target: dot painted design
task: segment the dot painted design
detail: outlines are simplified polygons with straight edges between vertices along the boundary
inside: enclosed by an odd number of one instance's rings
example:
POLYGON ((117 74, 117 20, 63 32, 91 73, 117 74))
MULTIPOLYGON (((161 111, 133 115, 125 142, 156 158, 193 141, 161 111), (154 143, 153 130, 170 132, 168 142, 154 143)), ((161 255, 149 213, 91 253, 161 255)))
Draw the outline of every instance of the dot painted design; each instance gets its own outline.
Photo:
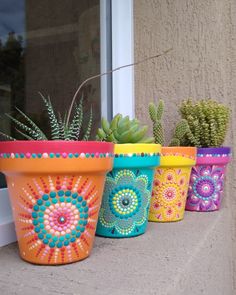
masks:
POLYGON ((92 158, 110 158, 114 157, 114 154, 110 153, 68 153, 64 152, 60 153, 45 153, 47 152, 41 153, 31 153, 28 152, 24 153, 0 153, 0 158, 7 159, 9 158, 14 159, 40 159, 46 159, 51 158, 49 159, 58 158, 68 159, 77 158, 83 159, 92 158))
POLYGON ((34 251, 35 259, 39 259, 41 263, 49 264, 60 263, 64 263, 72 261, 74 256, 80 258, 80 253, 85 251, 88 248, 90 235, 95 233, 96 223, 96 219, 90 218, 98 213, 98 200, 96 187, 90 179, 81 176, 77 177, 72 176, 60 177, 61 176, 53 177, 48 176, 48 180, 42 177, 38 179, 33 179, 31 183, 27 183, 26 187, 22 188, 23 194, 19 196, 19 208, 18 221, 21 225, 21 231, 25 232, 24 239, 27 239, 28 251, 34 251))
POLYGON ((65 153, 67 152, 59 153, 45 153, 47 152, 41 153, 31 153, 27 152, 25 153, 0 153, 0 158, 7 159, 11 158, 12 159, 49 159, 47 158, 52 159, 58 158, 69 159, 81 158, 79 159, 98 158, 111 158, 116 157, 114 158, 131 157, 155 157, 161 155, 158 153, 136 153, 122 154, 102 153, 65 153))
POLYGON ((190 169, 188 168, 177 169, 167 168, 157 168, 154 179, 150 210, 149 216, 149 220, 154 221, 174 221, 182 219, 184 213, 188 186, 190 174, 190 169))
POLYGON ((113 190, 109 196, 109 200, 110 210, 119 218, 128 218, 135 215, 138 211, 141 205, 141 196, 139 191, 131 186, 119 186, 113 190))
POLYGON ((192 170, 190 181, 186 206, 186 210, 199 211, 211 211, 218 210, 220 205, 223 191, 223 184, 225 169, 226 165, 196 165, 192 170))
POLYGON ((147 223, 147 220, 150 203, 150 189, 151 187, 150 182, 153 180, 149 180, 148 176, 137 171, 132 171, 127 169, 118 170, 115 174, 111 173, 107 176, 103 199, 98 222, 97 233, 102 235, 103 231, 109 230, 109 236, 115 235, 120 237, 124 236, 128 236, 137 232, 147 223))
POLYGON ((87 201, 83 199, 83 197, 79 195, 75 191, 72 195, 70 190, 61 190, 57 192, 52 192, 49 194, 44 194, 41 199, 37 199, 37 204, 33 206, 33 210, 32 214, 34 229, 35 233, 37 233, 39 239, 42 240, 43 244, 48 245, 52 248, 56 247, 60 248, 63 246, 67 246, 71 243, 75 242, 81 235, 85 231, 85 227, 88 222, 88 208, 87 201))

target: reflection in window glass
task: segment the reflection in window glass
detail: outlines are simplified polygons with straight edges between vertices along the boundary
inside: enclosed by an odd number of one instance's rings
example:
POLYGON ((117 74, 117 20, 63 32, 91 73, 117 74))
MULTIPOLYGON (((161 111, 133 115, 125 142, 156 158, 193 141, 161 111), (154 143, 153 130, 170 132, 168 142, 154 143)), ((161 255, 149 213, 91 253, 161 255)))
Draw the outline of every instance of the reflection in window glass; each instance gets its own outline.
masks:
MULTIPOLYGON (((56 110, 63 114, 68 107, 75 91, 81 82, 88 77, 100 72, 100 24, 99 0, 72 0, 68 1, 60 0, 42 0, 38 1, 30 0, 0 0, 0 7, 0 123, 0 130, 20 139, 12 123, 3 116, 5 112, 17 117, 16 106, 25 112, 47 133, 46 113, 38 92, 49 95, 56 110)), ((98 78, 90 82, 83 88, 85 123, 92 105, 94 117, 94 132, 99 123, 100 117, 100 82, 98 78)))

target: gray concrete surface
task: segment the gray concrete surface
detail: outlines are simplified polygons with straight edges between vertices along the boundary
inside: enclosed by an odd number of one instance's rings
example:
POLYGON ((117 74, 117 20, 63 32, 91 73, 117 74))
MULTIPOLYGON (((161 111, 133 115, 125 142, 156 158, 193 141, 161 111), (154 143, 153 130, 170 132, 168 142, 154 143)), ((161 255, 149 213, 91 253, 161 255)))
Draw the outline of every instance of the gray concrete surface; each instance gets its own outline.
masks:
POLYGON ((228 208, 224 207, 221 211, 209 213, 198 213, 186 212, 185 219, 181 222, 161 224, 149 223, 148 230, 144 236, 128 239, 113 239, 97 238, 92 254, 89 258, 81 262, 63 266, 37 266, 26 263, 19 258, 16 244, 0 248, 0 294, 33 295, 43 294, 47 295, 60 294, 67 295, 71 294, 82 295, 98 294, 105 295, 145 295, 198 295, 202 294, 211 295, 232 295, 236 294, 233 290, 232 260, 232 244, 228 224, 230 217, 228 208))

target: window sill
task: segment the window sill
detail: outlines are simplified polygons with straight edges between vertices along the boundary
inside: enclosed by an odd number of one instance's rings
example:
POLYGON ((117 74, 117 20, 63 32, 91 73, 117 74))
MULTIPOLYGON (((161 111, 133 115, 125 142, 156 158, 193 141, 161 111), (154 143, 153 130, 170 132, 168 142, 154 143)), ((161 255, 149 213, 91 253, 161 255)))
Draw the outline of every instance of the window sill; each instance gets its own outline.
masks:
POLYGON ((83 261, 69 265, 57 267, 40 267, 23 262, 18 256, 16 243, 0 249, 0 257, 1 265, 0 272, 1 294, 54 294, 60 291, 60 294, 100 294, 105 295, 111 294, 115 295, 126 294, 148 294, 183 295, 187 294, 196 295, 204 294, 227 295, 235 294, 233 290, 233 283, 232 264, 233 256, 230 208, 222 208, 219 212, 203 213, 186 212, 184 221, 174 223, 149 223, 147 233, 136 238, 124 239, 110 239, 97 237, 91 257, 83 261))

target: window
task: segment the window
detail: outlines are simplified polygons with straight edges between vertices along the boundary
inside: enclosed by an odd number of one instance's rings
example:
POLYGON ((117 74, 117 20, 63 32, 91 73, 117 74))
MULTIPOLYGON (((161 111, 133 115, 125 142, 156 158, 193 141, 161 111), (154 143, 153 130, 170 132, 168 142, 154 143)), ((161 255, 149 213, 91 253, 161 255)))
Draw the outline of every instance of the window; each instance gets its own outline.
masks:
MULTIPOLYGON (((113 68, 132 63, 133 59, 133 0, 71 0, 67 1, 61 0, 0 0, 0 130, 16 135, 10 120, 2 120, 5 112, 15 115, 14 104, 26 112, 39 122, 45 115, 38 91, 49 94, 54 105, 62 112, 68 104, 80 82, 89 76, 101 72, 105 72, 113 68)), ((111 118, 115 114, 119 112, 132 117, 134 113, 133 68, 127 68, 122 70, 93 81, 85 86, 85 110, 87 110, 92 102, 95 115, 95 124, 99 124, 101 115, 111 118)), ((15 240, 14 227, 11 215, 7 192, 4 182, 1 175, 0 180, 0 231, 0 246, 15 240)))
MULTIPOLYGON (((25 0, 1 0, 0 5, 0 103, 1 131, 18 138, 15 126, 4 114, 8 113, 15 117, 20 117, 15 107, 20 109, 29 115, 47 134, 49 129, 47 125, 46 115, 42 101, 38 93, 39 91, 45 95, 49 95, 53 105, 64 116, 65 111, 69 106, 72 97, 80 83, 87 78, 100 72, 101 63, 100 52, 100 0, 72 0, 68 1, 60 0, 45 0, 41 1, 25 0)), ((94 125, 93 131, 95 132, 99 124, 101 115, 101 94, 100 80, 96 79, 89 82, 83 87, 84 107, 85 117, 89 116, 91 105, 93 109, 94 125)), ((3 186, 3 177, 1 177, 1 186, 3 186)), ((107 67, 110 63, 107 59, 107 67)), ((111 82, 107 78, 106 83, 111 82)), ((20 139, 25 138, 20 135, 20 139)))

